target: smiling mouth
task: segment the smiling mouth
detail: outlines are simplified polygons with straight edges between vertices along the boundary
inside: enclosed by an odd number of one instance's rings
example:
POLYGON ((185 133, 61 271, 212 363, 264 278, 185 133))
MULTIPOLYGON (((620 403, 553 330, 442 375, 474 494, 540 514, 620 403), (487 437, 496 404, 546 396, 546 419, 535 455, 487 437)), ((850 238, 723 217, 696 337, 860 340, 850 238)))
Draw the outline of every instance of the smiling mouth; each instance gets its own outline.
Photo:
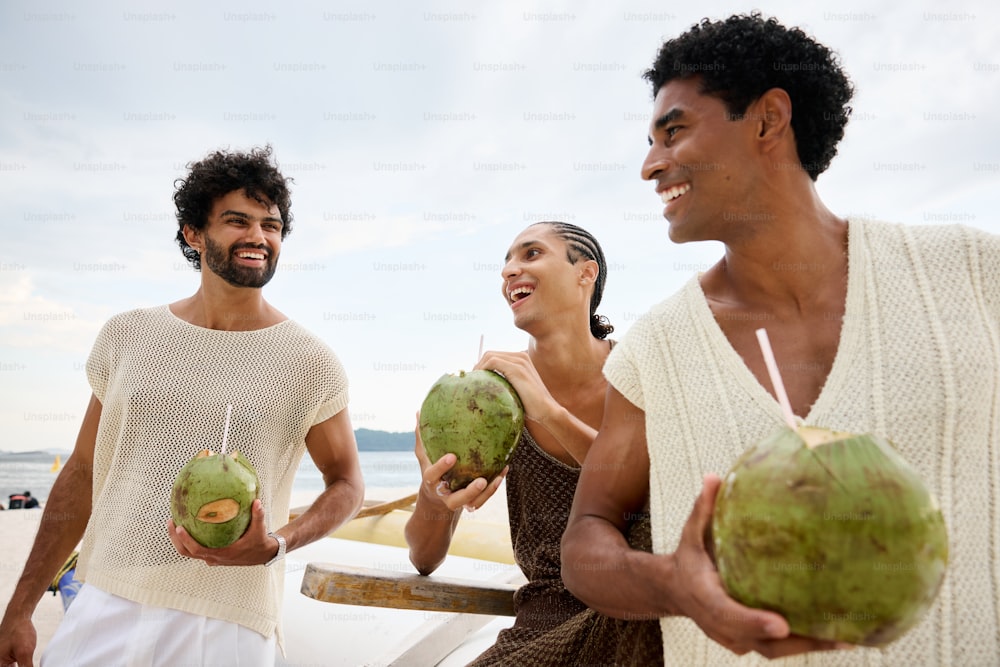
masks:
POLYGON ((236 253, 236 257, 241 259, 254 260, 265 261, 267 257, 266 254, 260 251, 243 250, 236 253))
POLYGON ((686 183, 673 186, 661 192, 660 195, 661 199, 664 204, 668 204, 683 195, 691 189, 690 183, 686 183))
POLYGON ((508 297, 511 304, 515 303, 526 298, 532 294, 534 290, 534 287, 525 286, 521 286, 512 290, 508 293, 508 297))

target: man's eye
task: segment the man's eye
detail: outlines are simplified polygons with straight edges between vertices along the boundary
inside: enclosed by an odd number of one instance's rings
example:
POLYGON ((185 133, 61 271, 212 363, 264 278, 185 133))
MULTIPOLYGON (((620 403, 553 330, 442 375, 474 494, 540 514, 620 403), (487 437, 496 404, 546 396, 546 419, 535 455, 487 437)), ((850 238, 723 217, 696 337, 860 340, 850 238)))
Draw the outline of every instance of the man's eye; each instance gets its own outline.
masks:
POLYGON ((670 126, 665 131, 668 137, 672 138, 675 136, 676 132, 680 130, 682 126, 670 126))

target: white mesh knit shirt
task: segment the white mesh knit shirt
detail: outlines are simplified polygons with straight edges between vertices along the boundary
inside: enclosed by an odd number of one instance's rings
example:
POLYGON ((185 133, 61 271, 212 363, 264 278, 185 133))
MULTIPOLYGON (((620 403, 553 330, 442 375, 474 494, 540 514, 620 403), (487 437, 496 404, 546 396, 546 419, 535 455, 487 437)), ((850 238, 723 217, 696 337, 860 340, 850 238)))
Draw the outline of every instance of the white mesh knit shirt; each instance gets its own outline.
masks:
MULTIPOLYGON (((1000 665, 1000 237, 959 226, 911 227, 850 219, 847 302, 836 359, 820 395, 803 420, 808 424, 855 432, 874 432, 890 439, 938 498, 949 533, 950 561, 939 597, 919 625, 884 649, 863 648, 786 658, 781 665, 835 666, 1000 665)), ((705 473, 724 475, 745 448, 784 424, 780 406, 750 372, 716 323, 696 277, 677 294, 658 305, 633 325, 608 359, 605 371, 611 385, 645 413, 650 466, 650 495, 654 552, 674 552, 705 473)), ((756 653, 738 657, 711 640, 688 618, 661 618, 666 666, 764 665, 769 662, 756 653)))
POLYGON ((257 331, 234 332, 200 328, 176 317, 167 306, 125 312, 110 319, 101 330, 87 362, 88 380, 102 407, 94 460, 92 512, 83 540, 77 577, 107 592, 144 604, 171 608, 238 623, 269 637, 278 634, 284 567, 209 567, 202 561, 179 556, 168 538, 166 525, 170 515, 170 491, 179 469, 202 448, 220 452, 228 403, 233 405, 226 451, 240 450, 256 468, 269 531, 287 524, 292 483, 305 448, 305 437, 310 428, 344 410, 348 401, 347 380, 339 360, 323 342, 290 319, 257 331))

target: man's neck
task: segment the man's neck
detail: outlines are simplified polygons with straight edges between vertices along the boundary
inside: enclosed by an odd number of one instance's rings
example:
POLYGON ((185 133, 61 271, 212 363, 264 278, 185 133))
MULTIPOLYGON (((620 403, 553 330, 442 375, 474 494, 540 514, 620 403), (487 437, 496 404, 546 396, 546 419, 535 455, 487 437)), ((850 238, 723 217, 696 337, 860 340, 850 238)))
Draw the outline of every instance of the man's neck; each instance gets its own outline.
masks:
POLYGON ((226 331, 251 331, 266 328, 288 319, 264 300, 261 289, 235 287, 220 281, 206 280, 203 275, 202 285, 195 294, 170 305, 171 310, 175 315, 191 324, 205 328, 226 331))
POLYGON ((562 327, 541 338, 532 337, 529 343, 529 357, 546 386, 553 392, 564 386, 569 387, 579 382, 587 382, 595 375, 600 375, 607 352, 607 342, 596 339, 588 330, 584 331, 578 327, 562 327))
POLYGON ((772 206, 756 225, 753 233, 724 240, 725 256, 702 277, 702 286, 708 298, 744 304, 767 302, 775 306, 784 305, 801 310, 816 302, 817 287, 847 278, 847 224, 828 210, 817 197, 806 197, 801 201, 786 201, 784 206, 772 206))

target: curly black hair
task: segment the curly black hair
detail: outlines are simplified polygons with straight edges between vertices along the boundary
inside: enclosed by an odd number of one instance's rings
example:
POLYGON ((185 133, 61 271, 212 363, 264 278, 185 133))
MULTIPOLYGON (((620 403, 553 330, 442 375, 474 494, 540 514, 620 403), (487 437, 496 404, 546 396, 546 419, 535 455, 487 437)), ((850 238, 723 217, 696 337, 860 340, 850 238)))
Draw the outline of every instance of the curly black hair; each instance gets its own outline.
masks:
POLYGON ((652 67, 642 75, 652 86, 654 98, 663 85, 675 79, 700 78, 701 93, 713 95, 724 102, 732 119, 740 119, 750 104, 771 88, 781 88, 789 94, 792 106, 792 125, 800 163, 813 181, 826 169, 837 152, 836 146, 842 138, 852 108, 848 104, 854 94, 853 86, 842 69, 837 55, 798 28, 785 28, 773 18, 765 19, 755 12, 748 15, 733 15, 723 21, 703 20, 678 37, 667 41, 661 47, 652 67))
POLYGON ((282 221, 281 239, 285 238, 291 230, 292 217, 289 185, 293 179, 283 176, 272 159, 272 146, 254 148, 248 153, 219 150, 198 161, 188 165, 189 173, 186 179, 176 179, 174 198, 178 228, 176 240, 184 256, 196 270, 201 270, 201 257, 184 239, 183 230, 185 225, 200 230, 206 226, 211 208, 216 200, 233 191, 241 190, 249 197, 268 207, 273 205, 278 208, 282 221))

